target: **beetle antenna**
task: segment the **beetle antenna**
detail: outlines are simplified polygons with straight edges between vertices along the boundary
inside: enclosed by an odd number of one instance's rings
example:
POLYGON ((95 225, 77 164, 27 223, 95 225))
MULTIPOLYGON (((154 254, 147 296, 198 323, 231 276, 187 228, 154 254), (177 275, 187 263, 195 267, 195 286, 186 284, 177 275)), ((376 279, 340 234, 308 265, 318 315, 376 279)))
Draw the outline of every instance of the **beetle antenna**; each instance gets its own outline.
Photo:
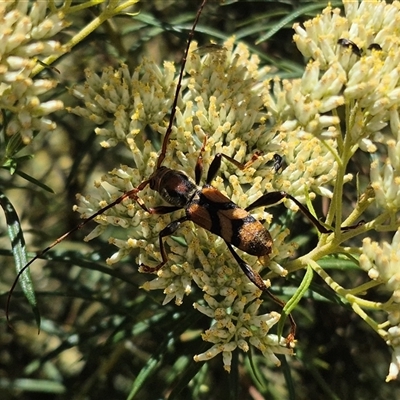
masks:
POLYGON ((203 1, 197 12, 196 17, 191 30, 189 34, 188 40, 182 63, 179 77, 176 89, 170 117, 169 122, 166 133, 163 140, 162 149, 158 158, 156 168, 157 169, 160 167, 165 157, 169 140, 170 135, 172 131, 172 125, 175 117, 177 104, 182 81, 183 77, 184 70, 189 51, 190 45, 194 35, 195 29, 199 20, 202 11, 204 7, 207 0, 203 0, 203 1))

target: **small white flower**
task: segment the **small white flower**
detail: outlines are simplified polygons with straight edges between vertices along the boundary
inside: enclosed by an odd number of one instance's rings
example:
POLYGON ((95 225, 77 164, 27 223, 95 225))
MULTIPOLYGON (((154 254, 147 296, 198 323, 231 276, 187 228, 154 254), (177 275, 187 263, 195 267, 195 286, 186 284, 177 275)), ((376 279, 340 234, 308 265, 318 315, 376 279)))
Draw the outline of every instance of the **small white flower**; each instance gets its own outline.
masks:
POLYGON ((264 356, 272 360, 276 365, 280 364, 275 354, 293 354, 293 350, 284 347, 284 340, 278 341, 277 336, 269 333, 270 328, 276 324, 279 320, 279 314, 272 312, 268 314, 261 315, 257 315, 258 309, 262 301, 252 295, 239 297, 232 305, 232 310, 231 314, 226 312, 227 309, 225 304, 220 304, 210 297, 205 297, 209 306, 203 306, 197 303, 193 304, 195 308, 209 317, 215 319, 216 323, 202 335, 204 340, 215 344, 210 349, 205 352, 194 357, 194 361, 203 361, 211 359, 221 352, 223 353, 224 368, 230 372, 231 358, 231 352, 238 347, 244 351, 248 351, 250 343, 260 350, 264 356))
POLYGON ((400 269, 399 265, 400 257, 400 230, 398 230, 393 237, 391 244, 384 242, 380 244, 371 240, 370 238, 365 238, 363 241, 362 253, 360 257, 360 267, 366 271, 367 271, 371 279, 382 281, 386 288, 391 291, 400 291, 400 269))
POLYGON ((400 208, 400 182, 399 169, 396 169, 391 163, 391 159, 387 158, 386 164, 382 165, 377 161, 372 162, 370 174, 371 178, 371 185, 375 193, 375 201, 381 209, 389 211, 391 214, 395 214, 400 208))
POLYGON ((399 373, 400 367, 400 325, 389 328, 388 333, 387 344, 393 347, 392 358, 389 368, 389 372, 386 378, 386 383, 392 380, 397 379, 399 373))

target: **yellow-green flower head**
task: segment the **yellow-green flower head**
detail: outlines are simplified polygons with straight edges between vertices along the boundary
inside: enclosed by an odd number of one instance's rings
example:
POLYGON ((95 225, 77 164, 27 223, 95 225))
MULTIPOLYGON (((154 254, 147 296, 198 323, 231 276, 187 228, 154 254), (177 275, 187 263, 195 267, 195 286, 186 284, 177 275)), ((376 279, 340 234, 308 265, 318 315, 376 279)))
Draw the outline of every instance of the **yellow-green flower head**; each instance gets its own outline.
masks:
POLYGON ((392 358, 389 368, 389 372, 386 378, 386 383, 397 378, 400 371, 400 324, 389 328, 388 333, 387 344, 393 347, 392 358))
POLYGON ((29 143, 33 136, 40 132, 44 132, 55 129, 55 124, 45 117, 49 114, 63 108, 63 103, 58 100, 50 100, 46 102, 41 102, 39 96, 56 87, 56 81, 45 79, 31 79, 32 72, 37 63, 36 59, 60 52, 61 46, 59 42, 50 39, 68 25, 61 14, 54 14, 47 11, 48 2, 44 1, 33 2, 25 1, 1 1, 0 7, 0 108, 9 112, 6 134, 10 136, 17 134, 21 135, 23 143, 29 143))
MULTIPOLYGON (((317 194, 328 197, 333 197, 330 188, 335 179, 337 171, 337 163, 335 159, 338 144, 337 139, 340 120, 332 111, 343 105, 344 101, 341 92, 341 84, 334 70, 337 65, 333 67, 320 76, 320 69, 318 63, 309 63, 302 79, 280 81, 277 77, 269 81, 271 90, 265 93, 265 104, 269 114, 269 121, 281 139, 279 153, 285 156, 287 167, 275 181, 273 187, 286 191, 302 201, 308 197, 312 198, 317 194)), ((350 175, 345 177, 346 182, 351 179, 350 175)), ((269 191, 271 186, 267 184, 269 191)))
POLYGON ((400 304, 400 271, 399 267, 400 257, 400 230, 396 231, 391 243, 384 242, 380 244, 368 238, 363 239, 362 253, 359 260, 361 268, 368 272, 369 277, 382 283, 387 291, 392 293, 391 298, 388 304, 392 303, 387 312, 387 318, 390 326, 387 332, 386 343, 393 348, 392 355, 392 360, 389 367, 389 372, 386 381, 390 381, 397 378, 400 367, 400 313, 398 305, 400 304))
POLYGON ((383 164, 377 157, 371 164, 370 173, 371 185, 375 193, 375 200, 377 205, 380 209, 388 211, 391 215, 395 216, 400 209, 400 124, 400 120, 397 106, 390 109, 390 132, 385 132, 381 140, 386 145, 387 157, 383 164))
MULTIPOLYGON (((371 185, 375 193, 375 200, 379 208, 383 210, 387 210, 390 214, 395 215, 400 209, 400 178, 399 169, 396 169, 396 165, 393 165, 389 157, 383 165, 376 160, 371 163, 371 169, 370 173, 371 177, 371 185)), ((395 147, 399 147, 397 143, 395 147)))
POLYGON ((334 70, 337 78, 331 77, 330 80, 341 82, 344 102, 349 108, 348 113, 351 117, 350 133, 352 140, 352 144, 356 144, 366 151, 373 152, 377 149, 371 142, 392 119, 391 109, 398 106, 400 99, 400 82, 399 77, 400 53, 399 49, 400 37, 400 4, 397 0, 391 4, 387 4, 383 1, 344 1, 344 16, 340 10, 329 6, 323 10, 321 14, 305 23, 303 28, 298 24, 293 25, 296 32, 294 39, 299 49, 305 57, 311 58, 320 65, 321 70, 334 70))
POLYGON ((398 229, 392 239, 392 243, 384 242, 380 243, 373 241, 369 238, 363 239, 362 253, 359 259, 360 266, 363 270, 367 271, 370 278, 381 283, 386 290, 391 296, 388 302, 387 315, 387 322, 389 327, 385 336, 386 343, 393 348, 392 353, 392 359, 389 368, 389 372, 386 378, 386 382, 396 379, 399 373, 400 367, 400 311, 399 307, 400 301, 400 271, 399 267, 400 259, 400 229, 398 229))
POLYGON ((399 267, 400 255, 400 230, 398 230, 394 236, 391 244, 384 242, 380 244, 368 238, 363 239, 362 255, 360 257, 360 267, 366 271, 367 271, 371 279, 375 279, 383 282, 387 289, 392 292, 396 291, 400 291, 400 271, 399 267))

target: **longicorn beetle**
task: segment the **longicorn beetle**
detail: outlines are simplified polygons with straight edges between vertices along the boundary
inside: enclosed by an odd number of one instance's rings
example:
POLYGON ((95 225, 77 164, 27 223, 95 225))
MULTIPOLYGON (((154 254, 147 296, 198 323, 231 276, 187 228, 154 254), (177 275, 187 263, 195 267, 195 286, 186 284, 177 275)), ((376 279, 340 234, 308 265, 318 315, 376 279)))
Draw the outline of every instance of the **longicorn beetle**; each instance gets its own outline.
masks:
MULTIPOLYGON (((162 259, 158 265, 154 267, 141 264, 141 268, 146 272, 155 272, 162 268, 168 261, 168 256, 162 239, 171 235, 179 228, 182 223, 189 221, 210 232, 221 237, 225 242, 230 252, 248 279, 262 291, 267 293, 274 301, 283 306, 283 302, 270 293, 262 277, 237 254, 235 247, 251 255, 263 258, 268 258, 272 251, 273 241, 269 232, 262 224, 250 214, 251 210, 279 203, 285 199, 290 199, 322 234, 332 233, 332 230, 325 228, 310 212, 305 206, 288 193, 281 191, 270 192, 265 194, 244 209, 240 207, 211 185, 220 167, 223 158, 241 170, 248 168, 260 156, 256 152, 247 163, 243 164, 222 153, 216 154, 209 167, 204 185, 199 187, 203 170, 203 160, 202 156, 207 140, 205 136, 196 162, 194 183, 184 173, 162 165, 167 152, 177 107, 179 93, 181 88, 185 65, 189 52, 189 47, 206 0, 203 0, 197 12, 196 17, 189 35, 186 49, 183 58, 168 125, 154 171, 149 178, 145 180, 132 190, 126 192, 114 201, 84 220, 78 225, 55 241, 29 261, 19 272, 8 295, 6 309, 7 321, 9 321, 9 308, 11 296, 21 275, 32 263, 74 232, 80 229, 90 221, 128 198, 135 200, 141 208, 151 214, 166 214, 182 209, 186 212, 184 216, 168 224, 159 234, 159 245, 162 259), (157 193, 169 204, 155 207, 147 207, 138 194, 148 186, 157 193)), ((278 155, 274 155, 274 169, 276 173, 281 169, 283 159, 278 155)), ((293 317, 289 315, 291 323, 290 341, 294 338, 296 327, 293 317)), ((352 227, 341 228, 346 231, 352 227)))

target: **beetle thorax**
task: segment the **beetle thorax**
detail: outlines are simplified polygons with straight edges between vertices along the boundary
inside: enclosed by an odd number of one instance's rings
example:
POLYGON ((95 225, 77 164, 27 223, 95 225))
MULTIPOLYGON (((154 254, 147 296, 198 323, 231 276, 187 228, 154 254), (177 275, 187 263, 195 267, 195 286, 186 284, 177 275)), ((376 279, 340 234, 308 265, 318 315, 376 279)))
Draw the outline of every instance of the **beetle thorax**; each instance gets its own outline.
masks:
POLYGON ((195 184, 191 182, 187 176, 184 173, 162 166, 155 171, 151 176, 149 180, 150 188, 158 192, 165 201, 172 205, 184 208, 188 204, 189 204, 196 192, 199 190, 195 184))

